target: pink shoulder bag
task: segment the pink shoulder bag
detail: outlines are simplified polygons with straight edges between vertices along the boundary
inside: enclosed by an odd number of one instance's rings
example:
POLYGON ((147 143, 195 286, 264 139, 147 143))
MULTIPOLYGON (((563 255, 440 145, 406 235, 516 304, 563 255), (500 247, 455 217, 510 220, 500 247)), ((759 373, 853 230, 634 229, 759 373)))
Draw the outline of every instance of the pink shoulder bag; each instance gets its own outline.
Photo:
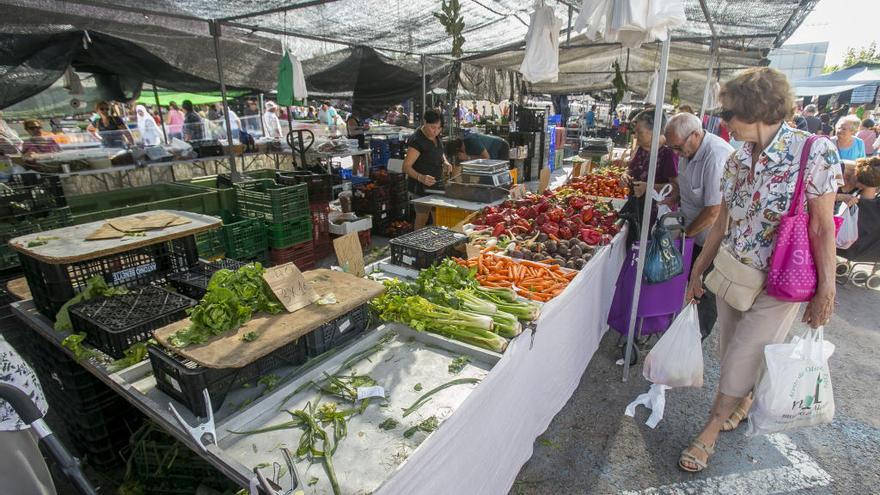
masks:
POLYGON ((799 172, 793 199, 788 213, 781 218, 777 230, 774 250, 771 257, 767 280, 767 294, 779 300, 791 302, 805 302, 810 300, 815 293, 817 285, 817 273, 813 257, 808 233, 810 218, 809 213, 804 208, 805 172, 812 144, 822 136, 812 135, 807 140, 801 152, 799 172))

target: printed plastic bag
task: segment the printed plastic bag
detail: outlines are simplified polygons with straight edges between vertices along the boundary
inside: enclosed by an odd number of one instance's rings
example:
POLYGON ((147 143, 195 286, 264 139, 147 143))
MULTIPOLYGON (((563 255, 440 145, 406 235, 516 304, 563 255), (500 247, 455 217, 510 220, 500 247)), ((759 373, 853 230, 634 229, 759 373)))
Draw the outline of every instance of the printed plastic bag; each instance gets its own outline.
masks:
POLYGON ((837 216, 843 218, 836 237, 836 244, 837 248, 844 249, 851 247, 858 239, 859 235, 858 230, 858 204, 848 208, 845 203, 841 203, 841 208, 837 216))
POLYGON ((833 392, 827 360, 834 353, 835 345, 823 339, 823 328, 807 330, 803 337, 795 336, 789 343, 765 345, 766 370, 759 380, 754 393, 754 404, 750 410, 748 435, 768 434, 832 422, 835 409, 833 392))
POLYGON ((653 347, 645 359, 643 370, 643 376, 648 380, 656 384, 661 384, 670 387, 703 387, 703 358, 697 309, 695 304, 688 304, 673 322, 669 328, 653 347))
POLYGON ((683 261, 681 251, 676 247, 669 229, 664 225, 662 219, 657 221, 653 229, 652 239, 645 256, 644 277, 647 282, 652 284, 665 282, 683 273, 683 261))

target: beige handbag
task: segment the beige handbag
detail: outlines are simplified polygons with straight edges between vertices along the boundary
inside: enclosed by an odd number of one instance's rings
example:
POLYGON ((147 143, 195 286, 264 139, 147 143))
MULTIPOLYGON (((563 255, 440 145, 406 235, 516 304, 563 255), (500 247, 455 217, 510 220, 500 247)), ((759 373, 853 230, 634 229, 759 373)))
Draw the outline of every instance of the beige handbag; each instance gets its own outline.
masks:
POLYGON ((727 248, 721 246, 714 260, 714 268, 705 279, 705 286, 718 297, 722 298, 727 304, 739 311, 746 311, 751 308, 757 298, 764 289, 766 282, 766 273, 760 270, 739 262, 727 248))

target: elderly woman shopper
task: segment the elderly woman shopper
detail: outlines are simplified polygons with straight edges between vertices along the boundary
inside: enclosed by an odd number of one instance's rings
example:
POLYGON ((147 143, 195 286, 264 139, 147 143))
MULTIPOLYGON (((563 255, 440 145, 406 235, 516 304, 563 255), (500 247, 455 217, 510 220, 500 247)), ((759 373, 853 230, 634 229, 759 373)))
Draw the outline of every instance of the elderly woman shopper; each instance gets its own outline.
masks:
MULTIPOLYGON (((634 182, 635 195, 640 196, 644 194, 648 177, 651 145, 653 137, 654 115, 654 109, 650 108, 636 114, 633 119, 636 149, 628 165, 628 175, 634 182)), ((663 134, 666 123, 666 115, 662 114, 660 123, 661 131, 655 180, 657 190, 662 189, 665 184, 670 183, 677 189, 678 175, 678 157, 672 149, 665 145, 665 138, 663 134)), ((673 196, 677 193, 673 191, 673 196)))
POLYGON ((137 128, 143 142, 144 146, 154 146, 160 144, 162 136, 162 133, 152 116, 151 116, 144 105, 137 105, 136 109, 137 123, 137 128))
POLYGON ((767 294, 764 282, 777 236, 780 219, 789 212, 798 178, 801 154, 808 153, 804 180, 805 206, 810 218, 809 241, 818 276, 815 294, 805 309, 803 321, 814 328, 825 325, 831 317, 835 295, 835 228, 833 220, 835 193, 841 174, 838 153, 831 141, 821 138, 805 149, 809 133, 791 128, 784 122, 793 105, 793 98, 787 78, 774 68, 753 68, 745 71, 725 84, 720 94, 723 110, 721 116, 728 124, 733 137, 746 143, 727 161, 722 180, 723 199, 719 215, 692 270, 686 300, 698 300, 703 294, 703 274, 714 259, 715 271, 723 266, 735 281, 713 272, 709 279, 737 282, 745 288, 738 299, 729 291, 716 295, 720 341, 720 377, 718 390, 707 422, 695 440, 681 454, 679 465, 684 471, 697 472, 706 468, 720 432, 733 430, 746 418, 752 402, 751 393, 762 365, 764 346, 785 341, 800 307, 800 303, 781 301, 767 294))
POLYGON ((838 120, 835 127, 836 129, 834 140, 841 160, 855 160, 866 157, 866 147, 864 142, 859 138, 856 135, 862 122, 855 115, 849 115, 838 120))

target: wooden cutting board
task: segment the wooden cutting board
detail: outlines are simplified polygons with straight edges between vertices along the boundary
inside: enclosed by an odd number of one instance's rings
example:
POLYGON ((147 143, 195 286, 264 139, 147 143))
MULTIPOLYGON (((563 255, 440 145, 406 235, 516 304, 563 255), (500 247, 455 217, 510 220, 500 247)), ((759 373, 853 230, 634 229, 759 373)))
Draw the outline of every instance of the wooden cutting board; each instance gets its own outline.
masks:
POLYGON ((153 335, 159 343, 177 354, 208 368, 241 368, 356 308, 382 293, 384 289, 382 284, 346 273, 324 269, 318 269, 302 273, 306 281, 321 297, 333 292, 338 303, 326 305, 311 304, 293 313, 284 312, 276 315, 260 314, 235 331, 214 338, 203 344, 176 348, 169 343, 172 334, 190 325, 190 320, 186 319, 156 330, 153 335), (252 331, 260 334, 256 340, 249 342, 242 341, 242 335, 252 331))

